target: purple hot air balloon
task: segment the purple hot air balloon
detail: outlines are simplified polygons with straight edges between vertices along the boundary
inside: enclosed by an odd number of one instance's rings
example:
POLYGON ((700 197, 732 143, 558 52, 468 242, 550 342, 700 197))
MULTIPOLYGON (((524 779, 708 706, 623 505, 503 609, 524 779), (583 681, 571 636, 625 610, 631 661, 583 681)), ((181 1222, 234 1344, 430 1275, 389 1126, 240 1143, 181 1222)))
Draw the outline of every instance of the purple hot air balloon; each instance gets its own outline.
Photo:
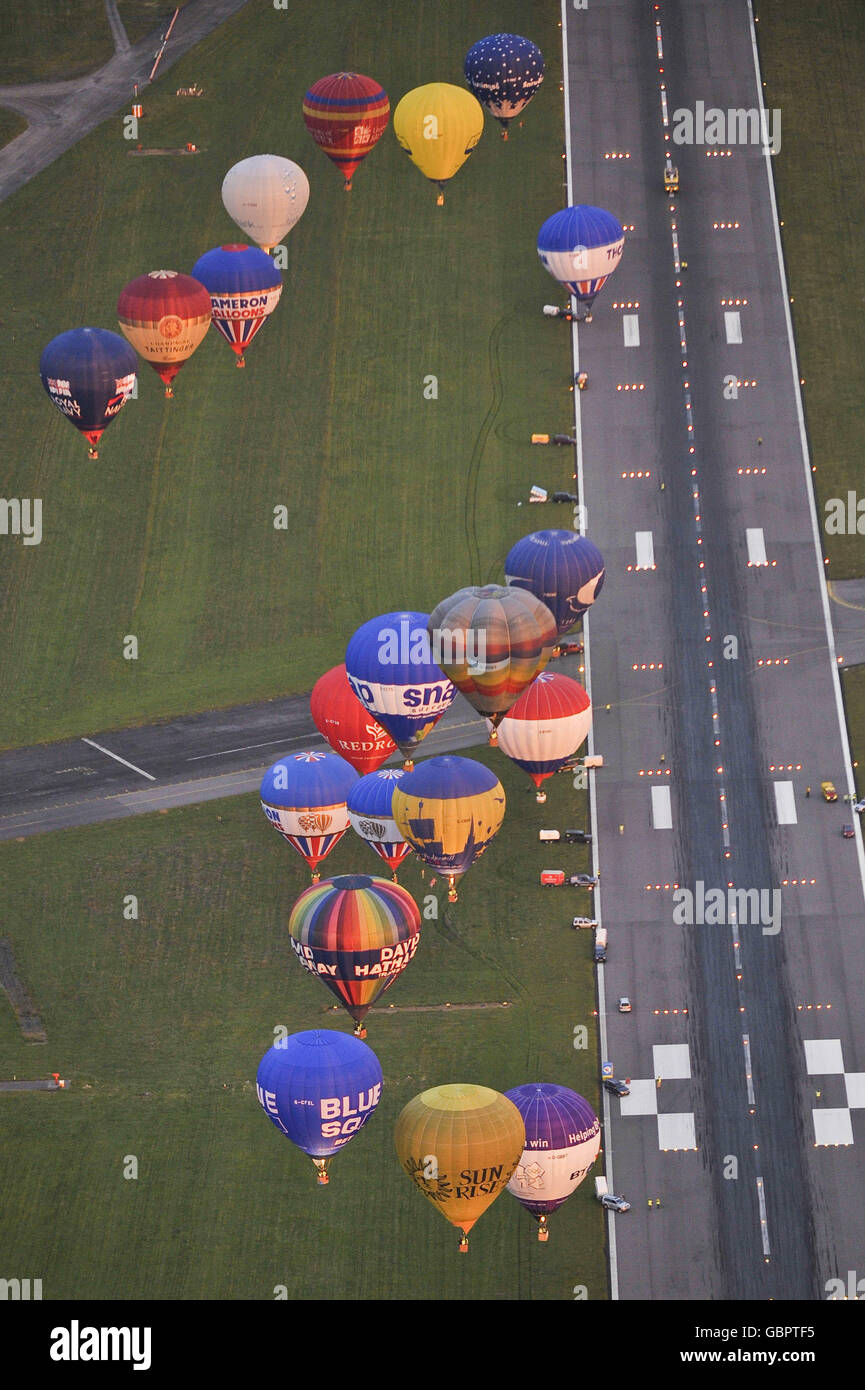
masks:
POLYGON ((526 589, 546 604, 553 614, 560 635, 572 627, 594 602, 603 587, 605 568, 602 553, 588 538, 574 531, 558 530, 544 530, 527 534, 510 549, 505 561, 505 578, 508 585, 526 589))
POLYGON ((507 1188, 539 1222, 538 1240, 548 1240, 547 1216, 564 1202, 586 1177, 600 1149, 600 1122, 591 1105, 578 1093, 556 1084, 530 1083, 516 1088, 505 1093, 521 1113, 526 1131, 526 1148, 507 1188))

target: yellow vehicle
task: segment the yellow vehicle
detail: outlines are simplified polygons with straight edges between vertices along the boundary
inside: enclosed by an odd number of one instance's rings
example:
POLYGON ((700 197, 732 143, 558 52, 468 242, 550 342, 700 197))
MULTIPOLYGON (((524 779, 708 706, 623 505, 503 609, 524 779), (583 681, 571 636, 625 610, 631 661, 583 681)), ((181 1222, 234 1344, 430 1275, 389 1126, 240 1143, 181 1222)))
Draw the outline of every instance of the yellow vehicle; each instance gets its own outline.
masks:
POLYGON ((836 790, 832 781, 823 781, 821 784, 821 791, 823 798, 826 802, 834 802, 838 799, 836 790))

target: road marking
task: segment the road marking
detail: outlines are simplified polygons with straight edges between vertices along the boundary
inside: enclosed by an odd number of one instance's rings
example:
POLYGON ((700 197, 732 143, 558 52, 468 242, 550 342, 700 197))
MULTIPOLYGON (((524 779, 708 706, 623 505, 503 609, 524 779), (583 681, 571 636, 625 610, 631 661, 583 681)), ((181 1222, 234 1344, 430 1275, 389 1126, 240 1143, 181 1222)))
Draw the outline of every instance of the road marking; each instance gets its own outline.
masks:
POLYGON ((624 347, 636 347, 640 345, 639 319, 639 315, 625 314, 623 318, 624 347))
POLYGON ((151 781, 157 781, 155 777, 113 752, 93 741, 87 738, 83 738, 82 741, 95 748, 137 773, 151 781))
POLYGON ((759 1209, 763 1253, 765 1257, 769 1256, 770 1252, 764 1185, 762 1177, 758 1176, 756 1180, 759 1209))
POLYGON ((743 342, 741 326, 741 317, 739 311, 725 311, 724 317, 725 321, 726 340, 728 344, 740 344, 743 342))
POLYGON ((753 1082, 750 1042, 749 1035, 743 1035, 743 1043, 745 1058, 745 1070, 748 1101, 750 1106, 755 1106, 756 1104, 753 1082))
POLYGON ((776 812, 779 825, 786 824, 796 824, 798 820, 793 785, 792 781, 774 781, 774 787, 776 802, 776 812))
POLYGON ((634 569, 655 569, 653 545, 653 533, 649 531, 635 532, 636 564, 634 569))
POLYGON ((748 566, 768 566, 768 560, 765 547, 763 528, 746 528, 746 538, 748 554, 748 566))
POLYGON ((653 828, 658 829, 672 829, 672 818, 670 788, 666 786, 653 786, 651 790, 652 798, 652 812, 653 828))
POLYGON ((265 747, 279 745, 285 747, 300 742, 321 745, 325 742, 319 735, 310 736, 306 735, 300 735, 292 738, 275 740, 223 750, 203 755, 197 755, 187 758, 186 761, 195 761, 224 756, 243 751, 247 751, 265 747))

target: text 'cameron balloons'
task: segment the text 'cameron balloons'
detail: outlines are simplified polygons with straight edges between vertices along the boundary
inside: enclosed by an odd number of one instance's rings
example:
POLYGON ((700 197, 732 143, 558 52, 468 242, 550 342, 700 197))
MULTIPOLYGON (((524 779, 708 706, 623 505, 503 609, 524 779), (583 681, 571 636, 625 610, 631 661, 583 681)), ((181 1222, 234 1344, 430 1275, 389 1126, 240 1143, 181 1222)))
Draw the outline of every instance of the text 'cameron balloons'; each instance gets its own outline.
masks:
POLYGON ((205 286, 192 277, 170 270, 156 270, 136 278, 125 287, 118 300, 117 311, 121 330, 139 354, 147 360, 165 384, 165 397, 173 396, 171 383, 183 364, 188 360, 205 337, 211 322, 211 298, 205 286))
POLYGON ((537 800, 544 803, 547 794, 540 790, 542 782, 565 764, 587 737, 592 722, 592 709, 588 694, 579 682, 562 674, 545 671, 539 675, 502 720, 498 730, 498 746, 505 755, 530 775, 538 789, 537 800))
POLYGON ((464 67, 465 76, 472 93, 502 125, 502 139, 507 139, 509 122, 524 110, 542 83, 544 75, 544 61, 541 52, 534 43, 518 35, 502 33, 484 38, 473 45, 466 56, 464 67))
POLYGON ((548 1240, 547 1216, 565 1201, 586 1177, 598 1155, 601 1138, 599 1119, 589 1103, 576 1092, 555 1084, 533 1083, 514 1088, 505 1093, 519 1111, 525 1126, 525 1149, 507 1188, 539 1222, 538 1240, 548 1240))
POLYGON ((318 880, 317 867, 345 834, 349 823, 345 797, 359 775, 346 761, 334 753, 311 751, 287 755, 268 769, 261 783, 261 805, 268 819, 285 839, 299 852, 313 872, 313 882, 318 880))
POLYGON ((356 1022, 355 1036, 366 1037, 362 1022, 375 1000, 389 987, 413 957, 419 943, 420 912, 412 896, 399 885, 382 878, 363 875, 348 875, 325 880, 302 892, 293 908, 288 926, 295 955, 305 969, 322 980, 356 1022))
POLYGON ((475 709, 497 725, 505 713, 546 665, 556 644, 557 630, 551 611, 528 591, 505 586, 490 585, 462 589, 442 601, 429 617, 429 631, 442 648, 442 666, 446 673, 475 709), (450 652, 445 651, 445 633, 449 639, 450 652))
POLYGON ((43 351, 40 362, 40 373, 43 386, 58 410, 82 433, 89 444, 89 458, 98 458, 97 444, 103 432, 119 412, 135 388, 137 361, 133 348, 117 334, 102 329, 86 327, 68 331, 54 338, 43 351))
POLYGON ((478 143, 483 132, 483 110, 475 97, 461 88, 445 83, 431 83, 412 90, 401 99, 394 113, 394 132, 400 144, 427 179, 437 184, 440 190, 437 199, 438 206, 444 203, 444 185, 457 173, 478 143))
POLYGON ((566 286, 576 298, 590 309, 596 295, 620 262, 624 245, 624 230, 617 218, 603 209, 587 205, 569 206, 554 214, 543 224, 538 235, 537 248, 542 264, 555 279, 566 286))
POLYGON ((293 161, 281 156, 265 154, 248 157, 234 165, 225 176, 222 187, 222 201, 229 215, 250 239, 265 251, 270 252, 295 225, 305 211, 309 197, 309 185, 305 172, 293 161))
POLYGON ((346 191, 351 189, 353 175, 358 166, 379 140, 388 123, 390 107, 387 94, 376 80, 356 73, 342 72, 319 79, 306 93, 303 103, 303 114, 306 127, 313 139, 344 175, 346 191))
POLYGON ((207 288, 210 295, 213 324, 237 354, 237 367, 245 366, 244 351, 276 307, 282 292, 282 277, 273 260, 260 249, 243 244, 229 244, 206 252, 195 265, 191 274, 207 288))
POLYGON ((468 1251, 468 1231, 508 1184, 525 1146, 525 1130, 519 1110, 507 1097, 487 1087, 467 1084, 453 1084, 434 1087, 416 1096, 401 1112, 395 1128, 395 1145, 401 1165, 420 1190, 451 1224, 463 1231, 459 1251, 468 1251))
POLYGON ((405 840, 393 817, 392 802, 394 788, 405 773, 404 769, 386 768, 371 773, 363 777, 351 788, 347 800, 347 807, 352 828, 389 867, 395 881, 397 867, 413 848, 405 840))
POLYGON ((393 793, 393 817, 400 831, 422 861, 448 878, 449 901, 456 901, 455 879, 463 875, 481 855, 500 829, 504 817, 506 802, 504 790, 495 775, 483 765, 462 757, 448 755, 425 760, 399 782, 393 793))
POLYGON ((317 729, 337 753, 347 761, 362 775, 374 771, 396 750, 396 745, 387 732, 368 712, 351 690, 344 664, 335 667, 320 677, 313 688, 310 698, 310 712, 317 729))
POLYGON ((594 602, 603 587, 605 570, 602 553, 588 538, 575 532, 562 530, 546 530, 532 533, 524 537, 513 546, 505 559, 505 578, 508 585, 527 590, 547 605, 554 616, 559 634, 565 633, 594 602))
POLYGON ((314 1030, 290 1035, 278 1041, 263 1057, 257 1071, 257 1094, 259 1102, 276 1127, 313 1160, 320 1185, 328 1184, 327 1165, 330 1157, 344 1147, 372 1115, 380 1099, 383 1077, 378 1058, 366 1044, 351 1036, 328 1030, 314 1030))
POLYGON ((420 612, 401 611, 381 615, 362 625, 350 639, 346 652, 346 668, 349 684, 356 697, 387 731, 408 760, 457 695, 455 687, 433 660, 427 629, 428 615, 420 612))

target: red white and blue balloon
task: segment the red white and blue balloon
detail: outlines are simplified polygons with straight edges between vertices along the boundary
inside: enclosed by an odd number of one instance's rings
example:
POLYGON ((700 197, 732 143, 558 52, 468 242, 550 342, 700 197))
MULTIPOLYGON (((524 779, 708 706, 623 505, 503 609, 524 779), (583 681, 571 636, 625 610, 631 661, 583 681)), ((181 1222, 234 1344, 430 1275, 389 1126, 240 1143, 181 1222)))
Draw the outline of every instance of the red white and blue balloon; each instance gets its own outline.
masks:
POLYGON ((392 808, 393 790, 406 771, 401 768, 383 768, 362 777, 350 790, 346 801, 351 827, 389 867, 395 881, 397 869, 402 861, 412 850, 412 846, 406 841, 393 818, 392 808))
POLYGON ((606 210, 589 205, 568 206, 547 219, 538 233, 537 249, 542 264, 553 277, 568 288, 572 295, 589 307, 609 276, 618 266, 624 247, 624 229, 616 217, 606 210))
POLYGON ((230 244, 215 248, 204 254, 196 263, 191 274, 210 292, 213 325, 228 342, 237 356, 237 367, 245 367, 244 351, 276 307, 282 292, 282 275, 271 257, 257 247, 241 244, 230 244))
POLYGON ((557 672, 543 671, 511 708, 498 726, 498 746, 516 765, 529 774, 537 789, 537 801, 543 803, 547 794, 541 790, 541 783, 565 765, 587 737, 592 721, 592 706, 587 692, 578 681, 557 672))
POLYGON ((313 872, 313 881, 318 881, 317 867, 347 831, 350 823, 345 799, 360 775, 343 759, 333 752, 310 751, 287 755, 269 768, 262 781, 260 792, 262 809, 273 826, 303 857, 313 872))

